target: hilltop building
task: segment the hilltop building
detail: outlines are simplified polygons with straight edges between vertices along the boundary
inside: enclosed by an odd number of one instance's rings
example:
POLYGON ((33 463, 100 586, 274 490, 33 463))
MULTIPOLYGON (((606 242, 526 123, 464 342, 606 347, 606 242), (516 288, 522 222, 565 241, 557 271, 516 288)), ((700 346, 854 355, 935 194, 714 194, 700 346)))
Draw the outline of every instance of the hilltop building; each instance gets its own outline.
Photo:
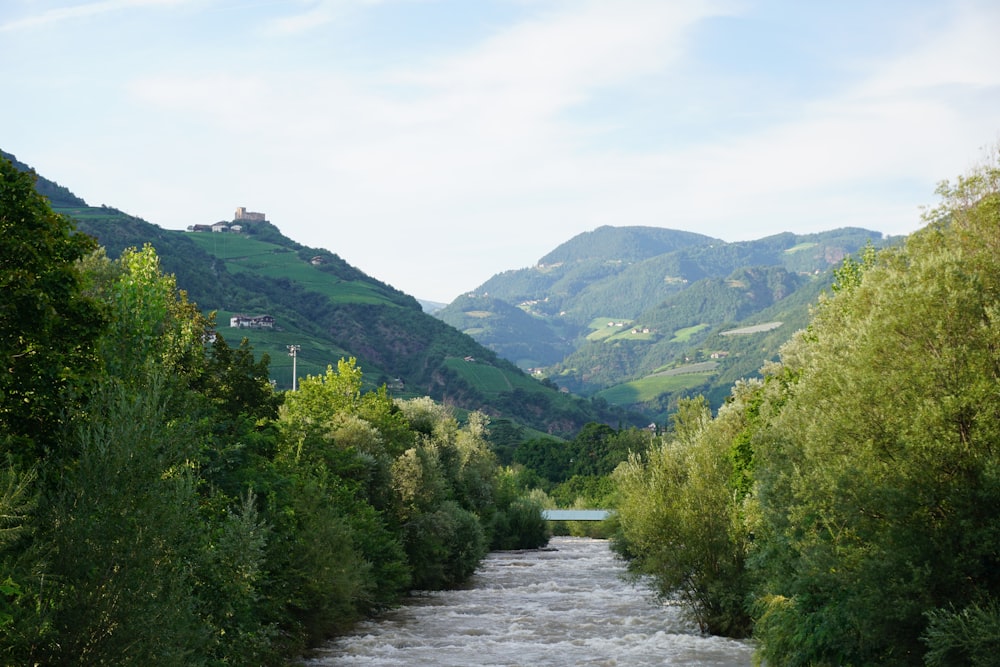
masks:
POLYGON ((264 222, 266 219, 265 213, 247 211, 245 207, 237 207, 235 212, 234 221, 264 222))

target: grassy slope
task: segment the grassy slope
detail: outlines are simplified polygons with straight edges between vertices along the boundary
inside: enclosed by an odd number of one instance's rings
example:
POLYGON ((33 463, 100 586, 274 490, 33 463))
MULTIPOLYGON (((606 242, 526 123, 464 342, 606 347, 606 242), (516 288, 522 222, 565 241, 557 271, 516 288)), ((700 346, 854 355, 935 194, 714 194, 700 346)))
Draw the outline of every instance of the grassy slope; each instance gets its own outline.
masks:
POLYGON ((208 253, 223 260, 229 272, 233 274, 252 273, 271 278, 284 278, 298 283, 311 291, 318 292, 335 302, 348 303, 393 304, 390 300, 373 288, 371 284, 361 281, 346 281, 319 270, 316 266, 304 261, 290 249, 239 234, 225 233, 198 232, 188 234, 191 240, 208 253))

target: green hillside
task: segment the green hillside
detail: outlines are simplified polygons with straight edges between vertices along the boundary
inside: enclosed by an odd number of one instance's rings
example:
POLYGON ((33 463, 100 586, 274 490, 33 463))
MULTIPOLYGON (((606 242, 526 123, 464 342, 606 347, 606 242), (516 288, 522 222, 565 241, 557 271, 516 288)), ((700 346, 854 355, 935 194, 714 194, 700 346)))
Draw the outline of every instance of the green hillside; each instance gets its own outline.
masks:
MULTIPOLYGON (((271 378, 279 389, 292 388, 293 362, 287 346, 299 346, 295 362, 297 376, 318 375, 343 358, 356 358, 367 383, 387 386, 396 396, 429 396, 460 411, 479 410, 502 422, 514 422, 530 431, 570 437, 588 422, 643 423, 644 417, 560 392, 556 386, 528 376, 515 365, 444 322, 425 313, 415 298, 364 274, 330 250, 304 246, 284 236, 274 224, 264 221, 241 221, 242 232, 170 231, 108 206, 90 207, 66 188, 36 176, 36 189, 47 196, 56 211, 71 218, 78 230, 96 238, 109 256, 116 257, 127 247, 154 246, 164 271, 176 275, 177 283, 203 311, 216 313, 216 331, 235 348, 245 336, 258 354, 270 357, 271 378), (231 328, 232 315, 273 317, 272 328, 231 328), (476 358, 475 372, 455 359, 476 358)), ((30 170, 26 164, 15 163, 22 170, 30 170)))
POLYGON ((243 234, 199 232, 190 234, 191 240, 208 254, 224 261, 228 271, 235 276, 250 274, 292 281, 311 291, 321 294, 335 302, 392 305, 394 301, 372 281, 363 279, 345 280, 321 270, 323 260, 320 255, 317 264, 304 261, 300 255, 291 248, 256 239, 243 234))
POLYGON ((533 312, 535 304, 528 303, 513 305, 503 300, 484 295, 463 295, 444 308, 436 312, 435 316, 476 339, 501 356, 515 363, 522 369, 526 369, 554 364, 572 351, 565 332, 533 312))
POLYGON ((500 273, 435 314, 522 368, 541 368, 544 375, 573 392, 662 416, 666 407, 684 394, 705 392, 717 406, 734 380, 756 375, 763 363, 773 357, 779 345, 808 320, 809 306, 830 282, 832 269, 870 242, 877 247, 895 242, 876 232, 852 227, 805 235, 784 233, 753 241, 728 243, 697 234, 643 227, 603 227, 570 239, 529 268, 500 273), (684 380, 650 379, 660 369, 714 358, 720 366, 712 375, 684 380), (784 323, 774 330, 743 337, 721 336, 725 330, 772 320, 784 323))

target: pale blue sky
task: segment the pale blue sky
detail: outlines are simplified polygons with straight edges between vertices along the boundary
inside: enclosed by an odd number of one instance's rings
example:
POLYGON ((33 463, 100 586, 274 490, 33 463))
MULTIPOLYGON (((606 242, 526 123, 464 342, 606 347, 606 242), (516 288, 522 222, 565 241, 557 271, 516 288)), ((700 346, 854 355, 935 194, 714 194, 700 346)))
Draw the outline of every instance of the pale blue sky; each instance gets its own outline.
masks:
POLYGON ((307 245, 329 248, 360 269, 419 298, 447 301, 503 270, 528 267, 561 242, 601 225, 649 225, 696 231, 730 241, 855 225, 901 235, 920 227, 920 205, 933 204, 935 183, 965 173, 1000 137, 1000 3, 988 0, 284 0, 5 0, 0 5, 0 146, 95 205, 108 204, 170 229, 231 218, 237 205, 266 213, 289 237, 307 245))

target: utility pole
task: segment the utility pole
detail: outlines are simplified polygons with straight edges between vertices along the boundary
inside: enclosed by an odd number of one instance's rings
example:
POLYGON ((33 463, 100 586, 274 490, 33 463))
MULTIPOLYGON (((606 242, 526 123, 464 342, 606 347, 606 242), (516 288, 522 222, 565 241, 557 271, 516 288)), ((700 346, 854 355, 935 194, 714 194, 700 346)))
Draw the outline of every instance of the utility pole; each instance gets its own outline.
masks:
POLYGON ((288 345, 289 354, 293 360, 293 376, 292 391, 297 391, 297 354, 301 347, 300 345, 288 345))

